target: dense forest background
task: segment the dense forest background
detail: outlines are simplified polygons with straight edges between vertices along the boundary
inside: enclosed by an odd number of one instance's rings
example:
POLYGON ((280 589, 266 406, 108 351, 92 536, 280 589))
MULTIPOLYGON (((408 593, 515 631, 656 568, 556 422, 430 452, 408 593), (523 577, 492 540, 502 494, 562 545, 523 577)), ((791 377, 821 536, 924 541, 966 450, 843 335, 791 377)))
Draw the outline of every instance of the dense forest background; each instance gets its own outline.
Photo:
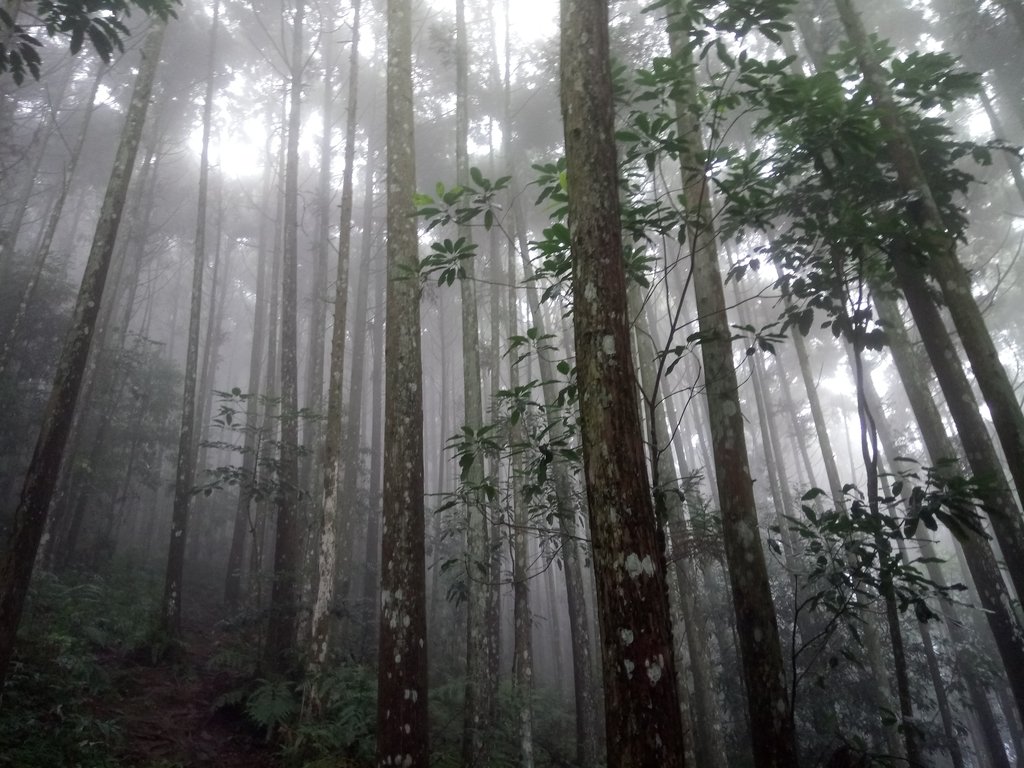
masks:
POLYGON ((561 0, 453 0, 44 2, 4 0, 0 27, 0 766, 682 766, 932 766, 1010 768, 1024 749, 1024 445, 1021 251, 1024 245, 1024 4, 1019 0, 561 0))

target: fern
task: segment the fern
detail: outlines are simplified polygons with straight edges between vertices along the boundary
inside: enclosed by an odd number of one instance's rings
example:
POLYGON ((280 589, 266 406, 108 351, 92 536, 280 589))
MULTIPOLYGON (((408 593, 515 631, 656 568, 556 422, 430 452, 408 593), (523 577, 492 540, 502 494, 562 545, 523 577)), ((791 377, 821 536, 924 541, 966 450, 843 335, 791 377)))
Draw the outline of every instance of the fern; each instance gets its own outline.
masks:
POLYGON ((273 680, 261 679, 257 681, 257 686, 246 702, 245 710, 250 719, 261 727, 266 729, 268 741, 272 736, 274 731, 280 726, 287 723, 289 719, 298 712, 299 703, 291 683, 286 680, 273 680))

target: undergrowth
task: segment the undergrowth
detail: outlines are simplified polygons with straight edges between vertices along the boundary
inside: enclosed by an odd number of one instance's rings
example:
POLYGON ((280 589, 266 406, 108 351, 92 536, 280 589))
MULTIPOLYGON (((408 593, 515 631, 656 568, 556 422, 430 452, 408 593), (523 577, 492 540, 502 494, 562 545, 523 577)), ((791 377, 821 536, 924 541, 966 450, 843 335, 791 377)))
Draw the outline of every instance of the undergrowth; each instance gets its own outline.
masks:
POLYGON ((21 768, 110 768, 119 765, 114 756, 124 737, 118 724, 97 712, 94 702, 116 697, 115 684, 101 662, 105 656, 138 652, 146 643, 156 606, 153 585, 137 573, 117 573, 107 576, 68 574, 59 576, 41 571, 34 577, 16 650, 0 700, 0 765, 21 768))
POLYGON ((267 740, 276 743, 284 765, 305 768, 345 768, 374 764, 375 760, 376 674, 366 666, 338 664, 327 668, 322 674, 304 684, 278 678, 261 678, 244 687, 225 693, 215 703, 216 707, 240 708, 252 724, 260 729, 267 740))
MULTIPOLYGON (((237 708, 276 745, 283 765, 293 768, 358 768, 375 764, 376 673, 371 667, 337 662, 314 680, 303 685, 278 678, 263 678, 222 696, 215 706, 237 708)), ((459 768, 462 764, 463 697, 466 678, 457 675, 430 687, 431 765, 437 768, 459 768)), ((540 690, 534 695, 535 725, 534 740, 535 764, 540 768, 573 764, 572 742, 565 734, 575 732, 571 714, 552 692, 540 690)), ((509 683, 499 687, 494 728, 488 737, 488 765, 492 768, 514 768, 519 765, 516 694, 509 683)))

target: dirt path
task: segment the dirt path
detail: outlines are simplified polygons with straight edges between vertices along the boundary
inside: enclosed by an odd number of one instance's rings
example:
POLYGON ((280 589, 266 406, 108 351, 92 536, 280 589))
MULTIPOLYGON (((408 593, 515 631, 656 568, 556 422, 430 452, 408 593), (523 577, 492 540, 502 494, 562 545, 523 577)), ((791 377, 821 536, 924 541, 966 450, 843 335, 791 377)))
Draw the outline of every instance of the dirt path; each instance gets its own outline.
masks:
POLYGON ((276 768, 280 765, 272 750, 237 709, 215 706, 218 698, 243 686, 244 678, 212 667, 209 662, 219 650, 223 636, 209 617, 193 616, 186 619, 183 629, 184 652, 176 663, 153 666, 125 658, 111 659, 112 670, 120 696, 103 708, 103 716, 119 724, 123 746, 118 756, 125 766, 144 768, 192 768, 196 766, 216 766, 220 768, 276 768))

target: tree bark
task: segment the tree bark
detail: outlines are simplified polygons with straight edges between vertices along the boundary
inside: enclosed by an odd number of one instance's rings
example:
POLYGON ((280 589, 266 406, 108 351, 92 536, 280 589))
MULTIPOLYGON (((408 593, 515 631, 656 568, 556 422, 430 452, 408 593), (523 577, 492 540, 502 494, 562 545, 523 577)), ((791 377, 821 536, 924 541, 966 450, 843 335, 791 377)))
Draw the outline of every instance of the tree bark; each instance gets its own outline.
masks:
POLYGON ((181 592, 184 569, 188 522, 194 481, 197 446, 196 431, 196 403, 203 288, 203 279, 206 266, 206 234, 209 181, 209 146, 212 123, 216 42, 219 22, 219 2, 215 2, 210 40, 208 72, 203 117, 203 131, 198 194, 198 206, 192 270, 193 269, 182 410, 176 467, 174 499, 161 616, 161 629, 175 639, 181 632, 181 592))
MULTIPOLYGON (((976 476, 988 479, 993 485, 982 489, 981 501, 998 513, 989 516, 1001 547, 1000 528, 1019 513, 1007 488, 999 480, 1001 468, 979 413, 969 384, 951 352, 953 348, 942 320, 929 296, 919 294, 917 282, 905 278, 901 281, 907 301, 918 310, 915 314, 929 331, 921 336, 965 449, 967 463, 976 476)), ((1019 713, 1024 713, 1024 631, 1011 609, 1011 598, 990 545, 979 536, 969 535, 961 544, 1011 685, 1019 713)), ((955 472, 954 466, 943 470, 943 462, 958 456, 942 425, 942 421, 927 386, 920 378, 922 364, 915 360, 894 301, 877 290, 874 295, 875 306, 887 330, 893 357, 933 465, 942 471, 955 472)), ((1021 565, 1007 562, 1008 567, 1021 565)))
MULTIPOLYGON (((269 262, 269 230, 268 217, 261 217, 261 222, 257 250, 257 281, 249 369, 245 421, 246 428, 243 446, 242 470, 245 481, 240 483, 225 578, 224 597, 229 610, 237 608, 242 595, 242 575, 247 536, 252 532, 253 522, 251 515, 254 483, 260 470, 258 460, 262 445, 259 426, 261 381, 270 308, 267 293, 269 262)), ((269 203, 271 192, 272 163, 268 150, 263 180, 262 199, 264 204, 269 203)))
MULTIPOLYGON (((343 172, 337 276, 334 303, 334 321, 332 333, 322 481, 322 515, 318 567, 318 584, 312 619, 312 645, 311 662, 315 670, 325 662, 328 647, 329 609, 333 600, 338 546, 336 535, 339 513, 337 496, 343 434, 342 391, 343 384, 353 200, 353 172, 357 119, 358 50, 360 27, 360 0, 354 0, 345 145, 345 164, 343 172)), ((361 404, 350 401, 349 408, 360 408, 361 404)), ((347 495, 346 500, 351 506, 352 497, 347 495)), ((345 516, 351 518, 351 508, 345 516)))
MULTIPOLYGON (((759 768, 791 768, 798 764, 793 718, 788 697, 778 627, 759 530, 727 314, 714 230, 709 187, 705 170, 704 141, 690 101, 696 97, 695 83, 689 83, 675 106, 680 135, 686 137, 688 149, 681 156, 685 206, 692 225, 687 234, 693 272, 693 288, 696 299, 707 406, 726 557, 739 639, 740 655, 747 692, 755 765, 759 768)), ((682 57, 686 42, 680 28, 670 27, 670 44, 675 55, 682 57)))
MULTIPOLYGON (((935 200, 915 147, 892 96, 885 74, 869 41, 861 19, 850 0, 835 0, 840 17, 877 110, 879 121, 886 133, 888 151, 900 185, 907 196, 915 202, 912 215, 927 237, 927 267, 940 289, 990 413, 1012 477, 1019 493, 1024 494, 1024 414, 977 303, 973 296, 970 276, 958 259, 956 242, 946 228, 941 211, 935 200)), ((1009 10, 1020 7, 1012 0, 1004 0, 1009 10)), ((1024 594, 1024 580, 1015 583, 1019 594, 1024 594)), ((1007 559, 1022 557, 1017 553, 1006 552, 1007 559)), ((921 271, 917 266, 906 262, 906 268, 921 271)))
POLYGON ((716 727, 719 717, 714 701, 715 687, 711 680, 711 663, 708 651, 704 597, 698 590, 698 580, 693 564, 693 551, 687 551, 687 527, 683 499, 686 495, 679 481, 686 480, 685 465, 680 467, 682 476, 678 476, 672 460, 671 443, 665 419, 669 408, 669 396, 663 378, 658 377, 658 350, 664 349, 653 328, 636 286, 630 289, 630 310, 636 321, 636 333, 644 407, 647 415, 649 448, 656 514, 668 529, 671 543, 672 563, 678 587, 694 691, 692 702, 692 719, 696 727, 694 750, 697 765, 703 768, 725 768, 726 751, 720 733, 716 727))
POLYGON ((387 161, 388 274, 387 293, 383 515, 378 682, 377 759, 378 767, 427 768, 429 757, 428 745, 423 472, 423 425, 419 282, 410 278, 418 264, 417 233, 412 210, 415 186, 411 0, 388 0, 387 161))
POLYGON ((45 525, 50 502, 76 409, 76 402, 83 378, 109 267, 150 99, 166 25, 158 20, 147 35, 142 54, 142 62, 135 84, 72 318, 72 322, 64 343, 42 425, 14 516, 11 533, 0 571, 0 685, 6 676, 39 544, 45 525))
POLYGON ((608 45, 608 8, 606 0, 561 0, 561 101, 566 150, 572 265, 573 310, 584 465, 593 544, 603 654, 608 768, 682 765, 684 751, 666 585, 663 542, 658 534, 645 464, 629 335, 625 274, 622 252, 611 73, 608 45))
MULTIPOLYGON (((487 762, 490 743, 492 693, 488 684, 488 595, 491 585, 487 511, 481 488, 484 480, 484 457, 477 454, 465 478, 467 523, 465 576, 467 585, 466 674, 462 753, 463 763, 470 768, 480 768, 487 762)), ((474 258, 463 260, 464 276, 459 280, 461 298, 464 412, 463 426, 477 432, 483 425, 483 412, 477 293, 474 258)), ((460 185, 469 183, 468 144, 468 50, 464 0, 456 0, 456 161, 457 181, 460 185)), ((468 227, 460 224, 459 237, 470 238, 468 227)))
POLYGON ((266 654, 267 663, 272 670, 283 672, 293 666, 296 640, 301 556, 299 549, 301 522, 298 453, 297 306, 298 230, 298 193, 299 135, 301 127, 301 93, 303 69, 303 24, 305 13, 305 0, 298 0, 292 21, 289 109, 285 173, 281 300, 280 374, 281 378, 281 440, 276 509, 274 564, 266 654))

